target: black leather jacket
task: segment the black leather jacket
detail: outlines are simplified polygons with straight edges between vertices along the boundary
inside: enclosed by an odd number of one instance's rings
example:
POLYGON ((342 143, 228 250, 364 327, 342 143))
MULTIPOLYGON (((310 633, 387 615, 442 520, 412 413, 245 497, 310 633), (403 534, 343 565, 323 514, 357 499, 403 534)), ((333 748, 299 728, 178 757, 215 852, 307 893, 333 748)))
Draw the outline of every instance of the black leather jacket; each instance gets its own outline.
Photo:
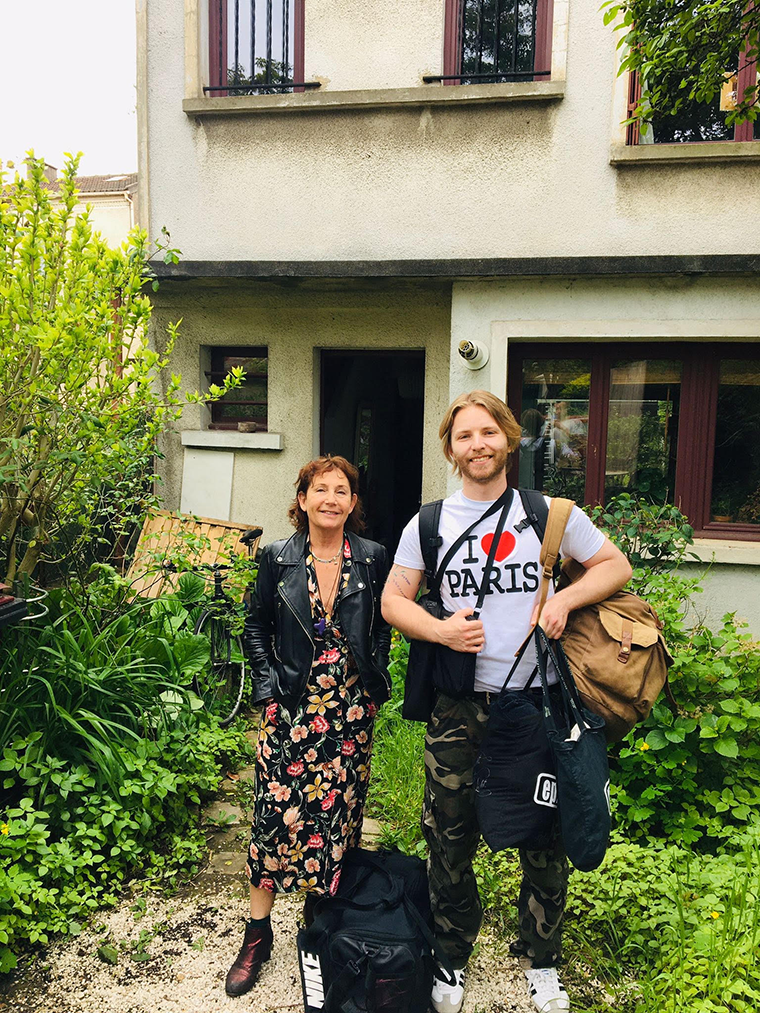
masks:
MULTIPOLYGON (((291 709, 301 697, 314 660, 315 647, 306 573, 306 533, 296 533, 287 540, 274 541, 263 549, 250 611, 246 619, 244 637, 253 675, 253 701, 257 702, 272 697, 291 709)), ((386 549, 379 544, 348 533, 352 557, 349 579, 339 598, 340 621, 365 687, 376 704, 383 704, 390 697, 390 680, 387 669, 391 629, 381 616, 380 599, 389 567, 386 549)))

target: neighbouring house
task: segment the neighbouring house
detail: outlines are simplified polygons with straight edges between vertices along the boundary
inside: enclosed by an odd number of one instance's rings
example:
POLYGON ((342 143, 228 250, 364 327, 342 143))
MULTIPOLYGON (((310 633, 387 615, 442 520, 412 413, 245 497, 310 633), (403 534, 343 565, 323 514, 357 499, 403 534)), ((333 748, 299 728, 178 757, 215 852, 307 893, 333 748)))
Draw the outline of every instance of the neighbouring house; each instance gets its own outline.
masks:
POLYGON ((177 265, 157 265, 162 281, 155 303, 156 340, 167 322, 183 318, 175 366, 189 382, 211 383, 235 363, 247 367, 246 384, 210 409, 191 407, 165 448, 164 491, 167 507, 263 524, 265 542, 288 534, 286 512, 298 467, 318 452, 344 453, 360 466, 371 534, 391 546, 418 503, 451 489, 436 435, 443 408, 460 391, 483 386, 508 399, 525 433, 512 480, 595 503, 623 490, 658 495, 678 503, 695 526, 700 559, 714 560, 701 605, 712 617, 736 609, 760 632, 760 324, 760 240, 748 225, 760 212, 759 147, 751 126, 725 128, 730 94, 641 135, 624 123, 641 83, 618 74, 617 39, 596 4, 570 0, 213 0, 138 0, 139 205, 141 222, 154 237, 166 226, 183 257, 177 265))
MULTIPOLYGON (((93 228, 100 233, 110 246, 117 247, 126 240, 128 233, 136 223, 137 174, 133 172, 102 175, 76 176, 76 185, 79 192, 78 197, 77 212, 83 211, 86 205, 90 205, 90 220, 93 228)), ((46 163, 45 173, 51 193, 56 193, 60 186, 57 168, 46 163)))

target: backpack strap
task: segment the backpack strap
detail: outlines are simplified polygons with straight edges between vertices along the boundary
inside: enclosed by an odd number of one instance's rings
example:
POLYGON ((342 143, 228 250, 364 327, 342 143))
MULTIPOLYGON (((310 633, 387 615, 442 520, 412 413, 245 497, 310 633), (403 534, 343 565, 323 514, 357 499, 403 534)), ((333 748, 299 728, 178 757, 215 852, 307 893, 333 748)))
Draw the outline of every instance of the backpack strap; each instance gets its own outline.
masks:
POLYGON ((540 490, 530 489, 519 489, 519 493, 526 516, 515 528, 519 533, 528 526, 532 526, 540 542, 543 542, 549 512, 544 495, 540 490))
POLYGON ((443 542, 439 533, 440 519, 443 500, 439 499, 422 505, 419 512, 419 533, 420 545, 425 567, 425 578, 429 586, 435 575, 437 568, 437 562, 438 550, 443 542))

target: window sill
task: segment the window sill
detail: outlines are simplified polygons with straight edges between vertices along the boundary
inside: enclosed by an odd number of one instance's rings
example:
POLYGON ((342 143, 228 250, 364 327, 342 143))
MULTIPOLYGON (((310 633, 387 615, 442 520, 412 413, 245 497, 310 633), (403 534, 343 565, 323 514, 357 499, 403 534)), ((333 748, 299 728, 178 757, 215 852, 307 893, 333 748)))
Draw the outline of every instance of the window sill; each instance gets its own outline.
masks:
POLYGON ((319 112, 384 109, 441 105, 445 106, 536 101, 554 101, 564 98, 564 82, 549 81, 453 86, 430 85, 410 88, 307 92, 295 94, 256 96, 240 96, 192 98, 183 100, 183 111, 190 116, 219 115, 257 115, 288 112, 319 112))
POLYGON ((698 557, 701 562, 709 564, 713 562, 717 564, 752 565, 760 565, 760 542, 750 542, 731 539, 695 538, 694 543, 689 549, 698 557))
POLYGON ((760 161, 760 141, 717 141, 715 142, 668 144, 613 145, 610 154, 610 164, 618 166, 624 166, 660 164, 706 164, 730 161, 760 161))
POLYGON ((182 446, 196 448, 226 450, 248 450, 279 451, 283 449, 283 438, 281 434, 269 432, 263 433, 243 433, 226 430, 187 430, 180 433, 182 446))

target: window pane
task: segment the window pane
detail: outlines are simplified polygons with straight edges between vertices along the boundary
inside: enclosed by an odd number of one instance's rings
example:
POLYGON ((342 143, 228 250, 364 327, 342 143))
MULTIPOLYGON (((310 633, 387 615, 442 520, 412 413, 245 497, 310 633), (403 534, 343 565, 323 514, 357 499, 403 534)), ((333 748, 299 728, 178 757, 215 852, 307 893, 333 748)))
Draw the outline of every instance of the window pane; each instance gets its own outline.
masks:
POLYGON ((587 360, 561 359, 524 360, 521 412, 522 439, 519 454, 519 485, 523 488, 539 489, 550 495, 564 496, 583 503, 585 491, 588 414, 591 362, 587 360))
POLYGON ((533 72, 536 13, 534 0, 462 0, 462 46, 461 61, 462 83, 467 83, 467 75, 500 74, 499 80, 503 80, 505 75, 515 75, 516 79, 524 79, 533 72))
POLYGON ((734 128, 726 126, 726 119, 728 112, 720 109, 720 98, 719 94, 711 105, 689 101, 674 115, 662 115, 654 117, 649 132, 652 137, 644 137, 645 141, 661 143, 733 140, 734 128))
POLYGON ((676 360, 620 360, 613 363, 610 378, 610 395, 605 476, 605 499, 622 492, 638 492, 661 503, 673 497, 681 382, 681 363, 676 360))
POLYGON ((716 435, 711 510, 711 519, 760 524, 760 360, 725 360, 721 362, 718 396, 716 435))

